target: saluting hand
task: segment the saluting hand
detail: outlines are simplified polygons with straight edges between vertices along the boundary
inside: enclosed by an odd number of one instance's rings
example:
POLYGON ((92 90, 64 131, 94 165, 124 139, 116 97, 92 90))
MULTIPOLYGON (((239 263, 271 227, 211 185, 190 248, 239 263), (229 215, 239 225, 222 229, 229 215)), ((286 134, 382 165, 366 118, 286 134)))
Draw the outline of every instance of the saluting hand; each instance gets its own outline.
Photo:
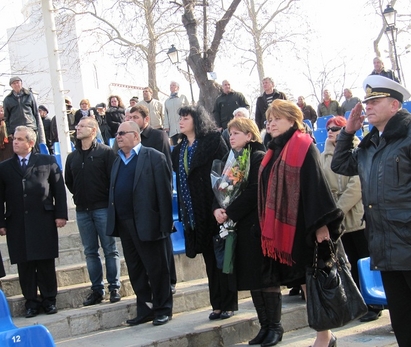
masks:
POLYGON ((346 124, 345 131, 350 134, 353 134, 363 126, 363 122, 365 117, 362 113, 362 106, 361 102, 358 102, 352 110, 346 124))

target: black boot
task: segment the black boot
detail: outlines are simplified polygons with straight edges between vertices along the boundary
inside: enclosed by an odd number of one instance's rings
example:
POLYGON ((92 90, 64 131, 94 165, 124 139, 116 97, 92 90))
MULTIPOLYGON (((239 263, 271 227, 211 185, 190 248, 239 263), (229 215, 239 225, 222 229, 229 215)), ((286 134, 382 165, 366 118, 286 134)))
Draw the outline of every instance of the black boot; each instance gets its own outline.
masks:
POLYGON ((262 343, 266 337, 268 330, 268 320, 266 312, 265 304, 263 296, 262 291, 258 290, 252 290, 251 294, 254 306, 256 310, 258 318, 260 325, 260 330, 256 337, 248 342, 249 345, 258 345, 262 343))
POLYGON ((266 308, 266 312, 268 320, 268 332, 264 340, 261 344, 261 347, 267 347, 274 346, 282 340, 283 335, 284 331, 281 322, 282 300, 282 294, 273 292, 262 292, 266 308))

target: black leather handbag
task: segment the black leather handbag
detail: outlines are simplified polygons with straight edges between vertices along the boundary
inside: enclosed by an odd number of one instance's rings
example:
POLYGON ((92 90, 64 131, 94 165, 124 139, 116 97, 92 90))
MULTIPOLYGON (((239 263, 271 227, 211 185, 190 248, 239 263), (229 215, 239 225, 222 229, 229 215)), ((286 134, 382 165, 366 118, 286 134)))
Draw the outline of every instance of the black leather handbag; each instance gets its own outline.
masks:
POLYGON ((307 309, 309 326, 317 331, 322 331, 344 326, 348 323, 361 317, 367 313, 367 307, 362 296, 353 279, 349 270, 343 246, 339 239, 335 247, 333 241, 328 241, 330 252, 330 259, 326 262, 318 260, 318 243, 316 242, 312 267, 307 268, 306 275, 307 301, 307 309))

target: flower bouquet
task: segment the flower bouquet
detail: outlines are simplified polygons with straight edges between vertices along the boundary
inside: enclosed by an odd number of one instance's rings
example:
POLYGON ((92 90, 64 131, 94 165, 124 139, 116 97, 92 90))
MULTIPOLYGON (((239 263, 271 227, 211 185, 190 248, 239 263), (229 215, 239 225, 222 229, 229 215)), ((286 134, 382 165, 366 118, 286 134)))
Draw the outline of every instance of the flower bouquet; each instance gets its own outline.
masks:
MULTIPOLYGON (((227 208, 240 194, 248 179, 250 164, 250 149, 245 148, 239 152, 231 150, 224 166, 222 160, 214 160, 211 172, 211 177, 212 189, 221 208, 227 208)), ((219 235, 221 239, 225 239, 224 257, 223 268, 223 273, 233 273, 234 251, 236 240, 236 236, 235 229, 236 223, 229 219, 221 225, 219 235)))

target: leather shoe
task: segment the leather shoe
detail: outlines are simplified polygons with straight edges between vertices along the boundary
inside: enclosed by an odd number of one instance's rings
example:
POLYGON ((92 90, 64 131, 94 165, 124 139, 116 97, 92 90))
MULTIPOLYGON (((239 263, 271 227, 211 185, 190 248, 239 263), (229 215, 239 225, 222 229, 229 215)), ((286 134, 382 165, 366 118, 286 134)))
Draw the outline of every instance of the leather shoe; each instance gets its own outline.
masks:
POLYGON ((45 307, 44 308, 44 312, 47 314, 53 314, 57 313, 57 309, 55 305, 51 304, 45 307))
POLYGON ((103 300, 103 295, 100 293, 96 291, 92 291, 83 303, 84 306, 88 306, 98 304, 103 300))
POLYGON ((39 311, 38 309, 30 308, 29 307, 26 311, 26 318, 30 318, 34 317, 38 315, 39 311))
POLYGON ((121 297, 119 293, 118 289, 115 289, 110 292, 110 302, 113 303, 117 302, 121 300, 121 297))
POLYGON ((230 318, 234 315, 234 311, 223 311, 220 316, 221 319, 226 319, 230 318))
POLYGON ((155 325, 163 325, 169 322, 171 319, 168 315, 160 315, 155 317, 152 324, 155 325))
POLYGON ((220 319, 222 311, 221 313, 221 311, 217 313, 218 312, 213 311, 209 316, 209 319, 212 320, 220 319))
POLYGON ((145 323, 153 320, 154 319, 154 315, 150 314, 149 315, 142 317, 138 317, 138 316, 132 319, 127 320, 126 323, 132 326, 133 326, 145 323))
POLYGON ((364 316, 360 318, 360 322, 368 322, 376 320, 381 316, 382 312, 380 311, 376 312, 369 310, 364 316))

